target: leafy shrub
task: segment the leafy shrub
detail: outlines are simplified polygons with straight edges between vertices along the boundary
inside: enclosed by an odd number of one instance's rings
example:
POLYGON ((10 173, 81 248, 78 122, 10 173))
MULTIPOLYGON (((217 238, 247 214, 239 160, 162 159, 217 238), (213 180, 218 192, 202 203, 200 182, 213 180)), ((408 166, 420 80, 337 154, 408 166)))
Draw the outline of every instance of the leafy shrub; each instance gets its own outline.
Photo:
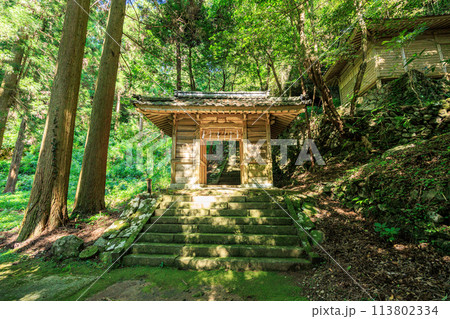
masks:
POLYGON ((417 241, 437 237, 446 238, 450 236, 448 227, 441 227, 450 221, 450 204, 447 200, 450 196, 450 176, 449 172, 450 162, 450 132, 424 142, 390 151, 366 164, 347 172, 342 183, 336 190, 335 195, 350 207, 360 210, 367 216, 374 219, 378 224, 377 229, 381 236, 389 238, 399 236, 409 240, 417 241), (393 225, 397 227, 390 227, 386 225, 393 225))
POLYGON ((374 226, 374 230, 379 233, 382 238, 386 238, 387 240, 391 242, 394 241, 400 230, 400 228, 392 227, 387 227, 387 224, 385 223, 375 223, 374 226))

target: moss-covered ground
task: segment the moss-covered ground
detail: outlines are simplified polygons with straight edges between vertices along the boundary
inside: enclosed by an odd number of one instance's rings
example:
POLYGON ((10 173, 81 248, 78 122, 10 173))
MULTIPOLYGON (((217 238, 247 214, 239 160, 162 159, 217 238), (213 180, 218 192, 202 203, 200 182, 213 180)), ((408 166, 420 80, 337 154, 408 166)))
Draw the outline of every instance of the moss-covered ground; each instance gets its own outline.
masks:
POLYGON ((238 272, 222 270, 212 271, 184 271, 172 268, 144 267, 114 268, 105 273, 107 268, 101 264, 89 261, 66 261, 58 263, 40 258, 28 259, 16 253, 2 251, 0 258, 0 300, 152 300, 305 300, 301 289, 289 275, 279 273, 256 271, 238 272))

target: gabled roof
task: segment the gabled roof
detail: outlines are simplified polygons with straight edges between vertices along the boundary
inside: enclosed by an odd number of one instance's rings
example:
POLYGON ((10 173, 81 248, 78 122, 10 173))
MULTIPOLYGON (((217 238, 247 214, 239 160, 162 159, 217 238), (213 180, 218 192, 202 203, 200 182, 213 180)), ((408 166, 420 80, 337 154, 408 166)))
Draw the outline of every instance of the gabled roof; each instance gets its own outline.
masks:
MULTIPOLYGON (((450 29, 450 15, 439 15, 435 16, 428 16, 409 18, 402 18, 378 20, 372 19, 367 19, 368 29, 368 33, 372 38, 393 37, 399 34, 401 31, 406 30, 411 31, 421 25, 426 25, 427 30, 450 29)), ((328 81, 332 80, 339 75, 349 61, 345 59, 339 59, 333 66, 329 68, 325 74, 325 80, 328 81)), ((358 28, 354 28, 350 36, 345 44, 353 47, 354 52, 358 52, 361 48, 361 30, 358 28)))
POLYGON ((304 106, 311 103, 304 96, 294 97, 269 97, 269 93, 256 91, 252 92, 187 92, 175 91, 174 97, 156 97, 134 96, 135 100, 132 102, 139 112, 143 113, 147 118, 168 135, 172 136, 172 114, 181 113, 188 113, 192 114, 203 113, 241 114, 246 113, 257 113, 261 114, 266 113, 273 115, 275 122, 272 128, 273 134, 277 135, 283 131, 292 121, 299 114, 303 112, 304 106))

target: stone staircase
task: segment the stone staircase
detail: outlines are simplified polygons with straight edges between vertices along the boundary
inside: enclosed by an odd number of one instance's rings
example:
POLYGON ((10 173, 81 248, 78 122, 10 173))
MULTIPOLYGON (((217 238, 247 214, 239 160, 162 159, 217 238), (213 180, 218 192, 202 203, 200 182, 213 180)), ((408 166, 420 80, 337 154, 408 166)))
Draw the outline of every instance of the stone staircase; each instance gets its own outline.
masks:
POLYGON ((311 264, 307 254, 301 246, 297 231, 291 218, 263 192, 258 190, 240 190, 223 188, 216 190, 178 191, 171 195, 163 195, 163 199, 154 215, 144 227, 142 235, 123 260, 124 265, 173 266, 183 269, 209 270, 214 269, 253 270, 272 270, 283 271, 301 269, 311 264))

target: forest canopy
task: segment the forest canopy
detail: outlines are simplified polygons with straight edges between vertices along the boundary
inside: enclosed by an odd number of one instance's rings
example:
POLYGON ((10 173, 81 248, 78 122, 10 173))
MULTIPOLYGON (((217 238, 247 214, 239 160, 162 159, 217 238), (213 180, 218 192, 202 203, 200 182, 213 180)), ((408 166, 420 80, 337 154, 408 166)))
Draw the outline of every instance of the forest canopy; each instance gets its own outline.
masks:
MULTIPOLYGON (((167 137, 149 143, 159 166, 150 173, 140 165, 127 163, 124 156, 138 136, 163 134, 135 111, 130 102, 134 95, 159 96, 172 96, 175 90, 208 91, 270 91, 272 96, 297 96, 303 94, 314 97, 314 107, 325 114, 342 136, 349 135, 337 109, 341 105, 335 88, 328 87, 323 78, 324 72, 339 59, 354 57, 356 53, 346 43, 353 30, 361 29, 364 35, 371 24, 394 18, 409 18, 450 13, 449 1, 388 0, 323 1, 275 0, 110 0, 67 0, 5 0, 0 3, 0 80, 2 84, 0 111, 1 180, 8 194, 18 190, 23 199, 16 201, 12 196, 2 208, 24 209, 24 199, 31 193, 28 211, 34 207, 33 198, 40 202, 45 191, 36 189, 47 187, 49 197, 39 214, 45 214, 56 209, 55 226, 65 222, 75 206, 75 212, 90 215, 145 188, 144 178, 152 175, 156 188, 166 188, 169 183, 170 169, 168 153, 171 141, 167 137), (58 209, 49 208, 56 191, 62 199, 58 209), (63 181, 49 179, 52 174, 58 175, 62 166, 65 171, 63 181), (101 172, 92 179, 100 184, 93 187, 90 171, 101 172), (89 186, 99 190, 94 200, 89 186), (62 104, 68 108, 64 112, 57 106, 62 104), (8 181, 13 174, 13 185, 8 181), (60 127, 69 127, 65 133, 60 127), (53 186, 44 186, 50 181, 53 186)), ((356 84, 350 108, 353 115, 360 87, 356 84)), ((421 32, 420 25, 410 36, 421 32)))

